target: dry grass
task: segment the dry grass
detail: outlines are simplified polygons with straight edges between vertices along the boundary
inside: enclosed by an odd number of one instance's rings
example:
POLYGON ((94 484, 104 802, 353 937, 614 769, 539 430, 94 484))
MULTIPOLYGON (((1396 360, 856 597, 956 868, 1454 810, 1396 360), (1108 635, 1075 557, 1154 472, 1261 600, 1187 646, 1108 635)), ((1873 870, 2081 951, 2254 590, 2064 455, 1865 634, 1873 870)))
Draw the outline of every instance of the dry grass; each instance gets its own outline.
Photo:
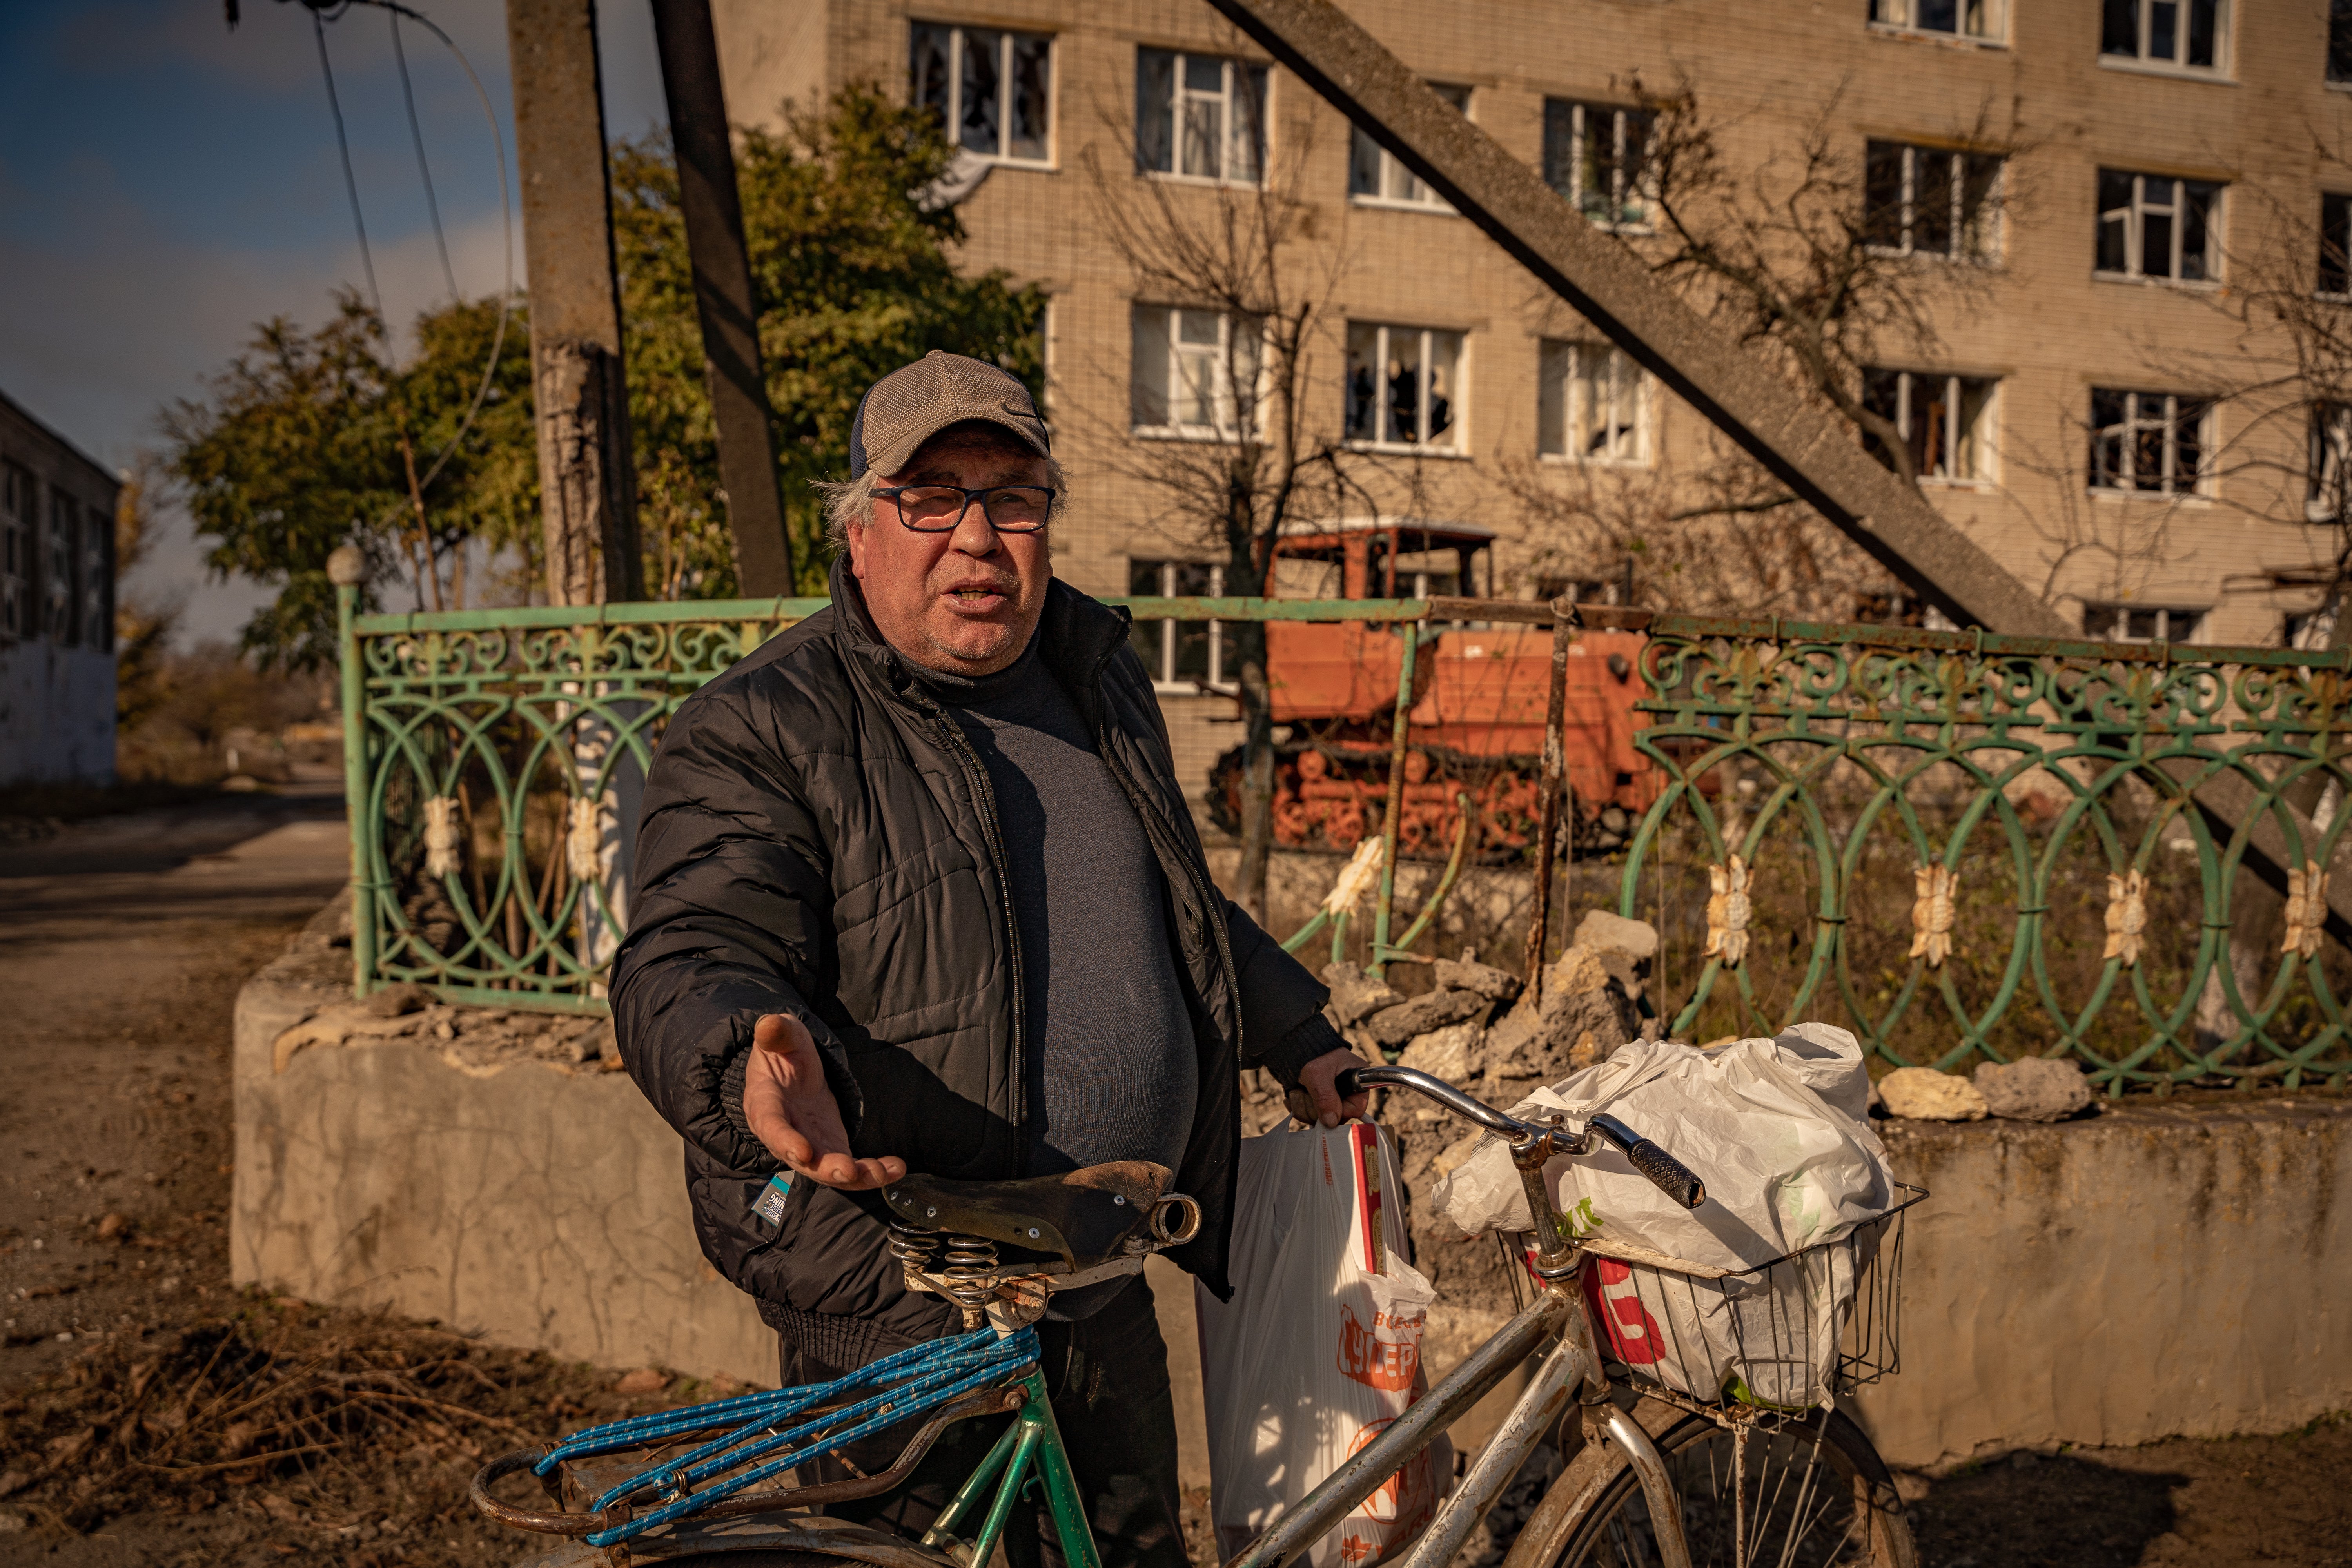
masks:
POLYGON ((489 1457, 600 1419, 733 1392, 638 1373, 631 1382, 666 1384, 667 1396, 623 1398, 611 1373, 538 1353, 489 1347, 436 1325, 250 1294, 231 1312, 153 1336, 107 1339, 49 1380, 0 1404, 0 1485, 37 1528, 53 1535, 86 1534, 120 1519, 252 1516, 277 1527, 293 1526, 322 1546, 350 1545, 355 1564, 472 1560, 500 1533, 470 1517, 465 1479, 489 1457))

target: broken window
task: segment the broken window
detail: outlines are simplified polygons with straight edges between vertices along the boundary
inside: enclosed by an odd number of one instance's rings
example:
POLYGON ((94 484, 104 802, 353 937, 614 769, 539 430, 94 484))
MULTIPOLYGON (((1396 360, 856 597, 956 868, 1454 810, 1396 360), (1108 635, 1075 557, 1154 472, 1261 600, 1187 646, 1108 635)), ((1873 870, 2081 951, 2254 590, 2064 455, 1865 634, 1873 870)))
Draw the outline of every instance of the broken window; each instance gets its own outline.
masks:
POLYGON ((98 508, 89 508, 86 512, 80 567, 80 616, 83 640, 89 647, 104 652, 112 646, 112 521, 98 508))
POLYGON ((2228 19, 2226 0, 2102 0, 2102 56, 2169 67, 2210 70, 2220 68, 2228 19))
POLYGON ((50 489, 50 508, 46 551, 42 563, 43 632, 58 642, 79 642, 80 636, 79 582, 79 571, 80 509, 77 501, 53 486, 50 489))
POLYGON ((2318 295, 2340 298, 2352 295, 2352 195, 2342 193, 2323 193, 2315 286, 2318 295))
POLYGON ((1883 140, 1866 143, 1864 238, 1871 247, 1889 253, 1985 261, 1998 256, 2000 200, 2004 161, 1997 155, 1914 146, 1883 140))
POLYGON ((2166 279, 2185 281, 2210 281, 2218 277, 2221 184, 2101 168, 2096 178, 2099 211, 2095 268, 2100 274, 2116 277, 2166 279))
MULTIPOLYGON (((1233 649, 1220 621, 1135 621, 1129 640, 1155 683, 1163 686, 1227 688, 1233 649)), ((1138 597, 1218 597, 1223 594, 1223 565, 1184 562, 1130 560, 1129 594, 1138 597)))
POLYGON ((2326 79, 2331 82, 2352 83, 2352 0, 2331 0, 2329 12, 2326 79))
POLYGON ((2208 611, 2202 607, 2152 606, 2135 604, 2085 601, 2082 609, 2084 637, 2105 641, 2139 643, 2160 641, 2182 643, 2192 642, 2208 611))
POLYGON ((1349 323, 1346 395, 1346 430, 1349 440, 1374 445, 1450 451, 1461 448, 1458 424, 1463 333, 1381 324, 1349 323))
POLYGON ((1544 456, 1601 463, 1643 464, 1649 460, 1647 375, 1621 350, 1604 342, 1545 342, 1541 345, 1538 397, 1539 450, 1544 456))
POLYGON ((2316 524, 2352 522, 2352 405, 2323 403, 2312 406, 2307 468, 2306 520, 2316 524))
POLYGON ((1985 40, 1999 40, 2002 33, 2000 0, 1871 0, 1870 21, 1875 26, 1944 36, 1985 40))
POLYGON ((1137 80, 1137 159, 1139 171, 1245 184, 1256 184, 1263 168, 1267 67, 1239 60, 1147 47, 1139 49, 1137 80))
POLYGON ((0 635, 13 639, 37 636, 31 584, 34 573, 34 542, 36 531, 36 483, 31 473, 13 465, 0 464, 0 635))
POLYGON ((1131 421, 1136 430, 1204 438, 1227 437, 1255 421, 1261 351, 1261 336, 1252 324, 1213 310, 1138 305, 1132 314, 1131 421))
POLYGON ((2088 483, 2095 490, 2185 495, 2199 493, 2207 479, 2212 410, 2210 401, 2169 394, 2093 388, 2088 483))
POLYGON ((917 22, 911 26, 911 102, 938 111, 951 140, 967 151, 1003 161, 1043 163, 1051 161, 1052 36, 917 22))
MULTIPOLYGON (((1894 423, 1919 479, 1951 482, 1991 481, 1996 379, 1878 369, 1864 372, 1864 402, 1866 409, 1894 423)), ((1864 433, 1864 447, 1890 468, 1897 466, 1878 436, 1864 433)))
MULTIPOLYGON (((1351 199, 1360 204, 1388 204, 1452 210, 1447 204, 1360 128, 1353 130, 1349 188, 1351 199)), ((1429 83, 1441 98, 1466 114, 1470 93, 1469 87, 1429 83)))
POLYGON ((1654 122, 1653 113, 1641 110, 1548 98, 1545 101, 1543 165, 1545 180, 1593 223, 1611 228, 1644 226, 1650 219, 1650 193, 1646 164, 1654 122))

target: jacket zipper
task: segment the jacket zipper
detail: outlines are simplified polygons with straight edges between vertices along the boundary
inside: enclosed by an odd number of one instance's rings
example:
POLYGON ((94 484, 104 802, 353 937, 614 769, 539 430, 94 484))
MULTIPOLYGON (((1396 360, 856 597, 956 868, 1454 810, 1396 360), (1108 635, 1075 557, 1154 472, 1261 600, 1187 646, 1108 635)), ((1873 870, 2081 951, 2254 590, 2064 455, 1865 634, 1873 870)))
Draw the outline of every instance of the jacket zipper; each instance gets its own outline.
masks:
POLYGON ((975 750, 952 716, 933 706, 929 710, 949 750, 955 755, 977 805, 987 839, 1003 915, 1010 967, 1011 1041, 1010 1047, 1013 1175, 1026 1175, 1025 1095, 1026 1013, 1025 982, 1017 919, 1006 868, 1006 857, 992 788, 975 750))

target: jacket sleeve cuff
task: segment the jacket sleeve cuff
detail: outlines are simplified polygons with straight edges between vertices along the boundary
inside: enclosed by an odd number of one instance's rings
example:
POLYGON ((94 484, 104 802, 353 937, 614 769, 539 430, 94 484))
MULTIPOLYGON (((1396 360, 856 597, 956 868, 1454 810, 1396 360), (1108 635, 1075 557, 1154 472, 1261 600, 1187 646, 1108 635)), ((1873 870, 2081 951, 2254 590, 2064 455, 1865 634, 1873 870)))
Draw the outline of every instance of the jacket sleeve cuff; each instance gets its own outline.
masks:
POLYGON ((1296 1086, 1305 1065, 1333 1050, 1352 1051, 1352 1047, 1325 1015, 1318 1011, 1311 1014, 1287 1032, 1256 1064, 1273 1072, 1286 1089, 1296 1086))

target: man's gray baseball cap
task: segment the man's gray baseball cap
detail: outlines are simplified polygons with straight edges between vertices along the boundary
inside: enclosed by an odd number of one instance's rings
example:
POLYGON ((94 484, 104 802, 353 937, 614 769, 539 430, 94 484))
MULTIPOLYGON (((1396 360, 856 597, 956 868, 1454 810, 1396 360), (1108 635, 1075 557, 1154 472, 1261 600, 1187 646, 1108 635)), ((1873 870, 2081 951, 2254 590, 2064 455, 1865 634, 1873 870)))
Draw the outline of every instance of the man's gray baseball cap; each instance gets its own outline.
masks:
POLYGON ((993 424, 1013 434, 1040 457, 1050 456, 1050 436, 1027 388, 1008 372, 976 359, 936 350, 877 380, 861 400, 851 427, 849 447, 852 478, 862 478, 869 468, 885 476, 901 472, 925 441, 951 425, 974 420, 993 424))

